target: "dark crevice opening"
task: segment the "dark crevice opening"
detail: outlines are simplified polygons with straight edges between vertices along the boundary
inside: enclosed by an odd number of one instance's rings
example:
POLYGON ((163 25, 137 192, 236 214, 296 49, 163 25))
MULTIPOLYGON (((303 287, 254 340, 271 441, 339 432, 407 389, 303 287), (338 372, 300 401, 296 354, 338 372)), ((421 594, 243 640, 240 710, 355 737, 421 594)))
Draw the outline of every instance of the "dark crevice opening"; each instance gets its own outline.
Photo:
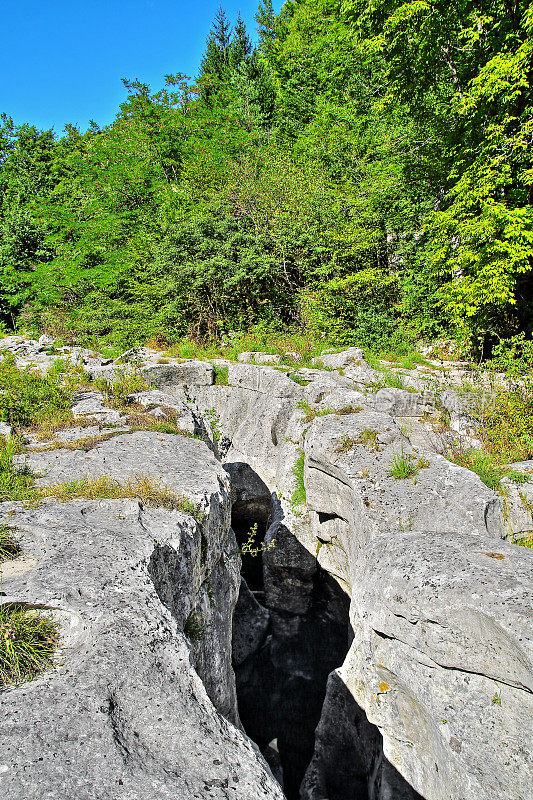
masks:
POLYGON ((234 503, 232 523, 239 545, 247 542, 252 531, 254 546, 259 547, 267 535, 267 545, 274 539, 276 543, 259 556, 243 556, 241 593, 234 617, 234 657, 236 641, 254 642, 253 649, 245 658, 239 649, 239 663, 234 663, 239 713, 245 731, 258 745, 282 786, 288 800, 298 800, 303 779, 313 756, 316 728, 320 720, 329 674, 343 663, 353 637, 349 621, 349 598, 332 577, 318 565, 317 561, 281 523, 274 524, 265 512, 264 498, 259 508, 256 501, 234 503))

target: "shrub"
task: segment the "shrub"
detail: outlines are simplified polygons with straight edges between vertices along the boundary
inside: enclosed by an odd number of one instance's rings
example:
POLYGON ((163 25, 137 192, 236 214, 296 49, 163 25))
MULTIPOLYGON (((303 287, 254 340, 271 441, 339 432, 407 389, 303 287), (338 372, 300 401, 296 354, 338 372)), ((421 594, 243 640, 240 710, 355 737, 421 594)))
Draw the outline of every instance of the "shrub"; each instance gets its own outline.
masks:
POLYGON ((4 687, 32 679, 52 665, 53 654, 58 644, 58 627, 51 615, 18 606, 0 606, 0 686, 4 687))
POLYGON ((59 365, 51 368, 45 376, 33 371, 28 367, 24 370, 18 369, 12 354, 5 354, 0 359, 0 419, 15 427, 39 424, 47 420, 67 417, 71 416, 70 409, 75 380, 73 368, 68 370, 59 365))
POLYGON ((399 294, 397 278, 376 269, 368 268, 342 278, 335 278, 327 282, 313 294, 306 295, 303 299, 304 313, 309 320, 310 326, 319 334, 341 346, 360 345, 377 349, 389 346, 394 341, 398 325, 398 321, 394 309, 399 294))

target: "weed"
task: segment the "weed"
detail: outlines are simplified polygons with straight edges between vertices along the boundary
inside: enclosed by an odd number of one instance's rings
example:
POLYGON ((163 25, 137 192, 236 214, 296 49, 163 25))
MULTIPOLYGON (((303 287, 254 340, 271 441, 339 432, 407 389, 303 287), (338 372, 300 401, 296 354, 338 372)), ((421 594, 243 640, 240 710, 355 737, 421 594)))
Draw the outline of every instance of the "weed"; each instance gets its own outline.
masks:
POLYGON ((228 385, 229 368, 228 366, 213 364, 214 372, 214 385, 228 385))
POLYGON ((306 379, 297 372, 287 372, 287 377, 294 382, 302 386, 306 386, 309 384, 309 380, 306 379))
POLYGON ((305 400, 300 400, 297 405, 300 410, 304 411, 304 416, 302 421, 306 424, 311 422, 315 418, 328 415, 335 413, 333 410, 328 408, 324 409, 311 408, 310 404, 305 400))
POLYGON ((339 443, 336 448, 336 453, 342 454, 348 452, 355 447, 358 443, 358 439, 344 434, 341 438, 339 443))
POLYGON ((222 434, 222 429, 220 416, 214 407, 204 412, 204 415, 210 423, 213 434, 213 437, 216 442, 220 441, 222 434))
POLYGON ((388 387, 393 388, 405 389, 405 385, 401 376, 392 371, 385 368, 381 368, 382 376, 378 384, 382 388, 388 387))
POLYGON ((370 429, 364 429, 360 434, 357 439, 357 443, 361 444, 372 450, 376 450, 379 448, 378 437, 377 431, 370 429))
POLYGON ((388 475, 398 480, 413 477, 423 468, 429 466, 429 462, 422 458, 416 459, 412 454, 405 454, 404 450, 402 445, 401 453, 395 453, 389 468, 388 475))
POLYGON ((362 406, 352 405, 354 404, 350 404, 339 409, 332 412, 338 415, 345 415, 358 413, 362 410, 362 406))
POLYGON ((302 450, 292 470, 292 474, 294 477, 294 490, 290 502, 292 507, 294 508, 305 503, 306 501, 306 490, 304 480, 304 470, 305 456, 302 450))
POLYGON ((494 696, 492 697, 491 702, 493 705, 497 705, 501 706, 501 692, 495 692, 494 696))
POLYGON ((201 640, 206 635, 208 628, 206 621, 205 615, 201 612, 197 610, 192 610, 185 621, 183 630, 185 635, 192 641, 195 642, 201 640))
POLYGON ((95 387, 106 395, 109 403, 113 406, 127 404, 129 395, 149 389, 149 385, 138 372, 132 372, 124 370, 116 370, 111 377, 101 376, 97 377, 94 382, 95 387))
POLYGON ((14 500, 15 501, 26 501, 34 499, 35 491, 33 487, 34 477, 31 471, 26 465, 19 467, 14 463, 14 459, 17 454, 21 452, 22 446, 18 439, 5 437, 7 438, 0 438, 0 501, 14 500))
POLYGON ((0 687, 4 687, 32 679, 52 665, 52 657, 58 643, 58 627, 51 615, 28 609, 22 606, 9 605, 0 607, 0 687))
POLYGON ((17 557, 21 552, 21 548, 13 529, 6 525, 0 525, 0 563, 17 557))

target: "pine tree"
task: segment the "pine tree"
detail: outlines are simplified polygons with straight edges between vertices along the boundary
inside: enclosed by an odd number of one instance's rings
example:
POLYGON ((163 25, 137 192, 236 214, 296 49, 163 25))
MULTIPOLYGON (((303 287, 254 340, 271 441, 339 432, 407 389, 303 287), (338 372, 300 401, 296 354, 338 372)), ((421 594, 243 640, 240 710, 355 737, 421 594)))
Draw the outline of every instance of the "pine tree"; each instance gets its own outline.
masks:
POLYGON ((231 39, 231 27, 227 19, 225 12, 220 5, 217 13, 210 33, 206 45, 206 50, 201 63, 200 76, 222 79, 225 75, 229 62, 231 39))
POLYGON ((272 3, 272 0, 260 0, 255 19, 258 25, 259 43, 259 51, 268 58, 272 54, 275 37, 275 15, 272 3))
POLYGON ((250 38, 247 33, 245 24, 239 11, 230 50, 230 62, 232 69, 236 69, 242 64, 248 65, 252 56, 253 48, 250 38))

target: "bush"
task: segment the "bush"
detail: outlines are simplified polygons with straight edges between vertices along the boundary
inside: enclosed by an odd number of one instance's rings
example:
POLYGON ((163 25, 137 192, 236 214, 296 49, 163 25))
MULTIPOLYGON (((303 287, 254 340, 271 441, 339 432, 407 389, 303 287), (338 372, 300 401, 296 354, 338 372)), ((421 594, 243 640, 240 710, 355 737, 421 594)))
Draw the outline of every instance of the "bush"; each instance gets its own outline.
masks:
POLYGON ((12 354, 5 354, 0 361, 0 419, 14 426, 26 426, 69 415, 74 381, 71 372, 61 364, 55 365, 44 377, 28 368, 22 370, 18 369, 12 354))
POLYGON ((343 278, 333 278, 313 294, 308 294, 303 297, 303 309, 311 328, 328 340, 335 342, 337 346, 350 346, 357 345, 378 349, 390 346, 397 337, 398 320, 394 308, 399 292, 396 276, 387 275, 376 269, 365 269, 343 278))

